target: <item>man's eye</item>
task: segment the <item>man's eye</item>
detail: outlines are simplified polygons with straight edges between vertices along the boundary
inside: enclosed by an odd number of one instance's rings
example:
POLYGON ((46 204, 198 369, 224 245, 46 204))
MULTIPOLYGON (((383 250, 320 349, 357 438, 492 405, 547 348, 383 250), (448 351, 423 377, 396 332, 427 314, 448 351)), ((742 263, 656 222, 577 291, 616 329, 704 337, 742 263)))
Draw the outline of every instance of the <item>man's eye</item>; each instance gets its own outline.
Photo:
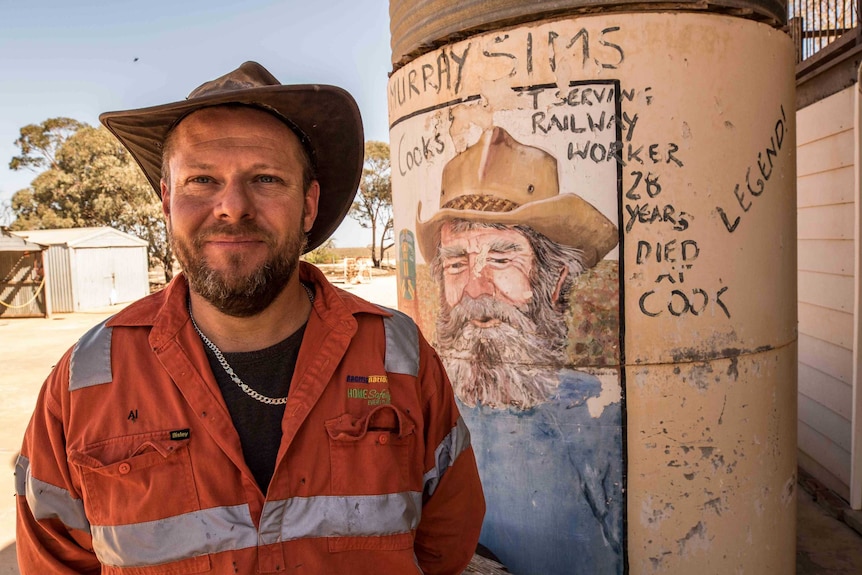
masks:
POLYGON ((262 183, 276 183, 281 180, 280 179, 274 176, 266 175, 262 175, 258 177, 258 181, 262 183))
POLYGON ((493 264, 500 265, 505 265, 509 264, 512 260, 511 258, 505 258, 502 257, 498 258, 488 258, 488 262, 493 264))
POLYGON ((444 271, 448 274, 452 275, 460 273, 465 269, 466 269, 467 265, 465 261, 458 260, 458 261, 444 263, 444 271))
POLYGON ((214 180, 208 176, 197 176, 190 178, 189 181, 191 183, 201 184, 210 183, 214 180))

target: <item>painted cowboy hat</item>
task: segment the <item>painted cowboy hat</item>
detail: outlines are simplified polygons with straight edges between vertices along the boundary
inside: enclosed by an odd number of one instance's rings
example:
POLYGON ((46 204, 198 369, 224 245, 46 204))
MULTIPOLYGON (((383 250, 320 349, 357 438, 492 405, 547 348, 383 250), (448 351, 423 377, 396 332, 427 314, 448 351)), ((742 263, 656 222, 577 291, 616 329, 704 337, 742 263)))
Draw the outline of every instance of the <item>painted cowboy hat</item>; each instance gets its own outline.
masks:
POLYGON ((108 112, 101 115, 100 120, 123 144, 140 166, 151 185, 159 196, 162 161, 162 145, 169 132, 188 114, 205 107, 236 103, 259 107, 282 118, 299 137, 315 166, 321 191, 318 215, 308 235, 307 252, 321 244, 333 233, 349 210, 358 187, 364 158, 364 138, 360 112, 353 98, 341 88, 324 85, 283 85, 261 65, 255 62, 246 62, 237 69, 219 78, 203 84, 190 93, 185 101, 127 111, 108 112))
POLYGON ((592 205, 575 194, 560 193, 556 159, 542 149, 518 143, 504 128, 494 127, 484 132, 478 142, 450 160, 444 168, 440 194, 440 208, 429 220, 421 221, 421 201, 417 209, 416 228, 420 249, 426 261, 430 262, 436 257, 440 239, 440 229, 447 220, 458 219, 490 224, 521 225, 529 226, 557 243, 578 248, 584 253, 584 266, 592 267, 618 244, 617 227, 592 205))

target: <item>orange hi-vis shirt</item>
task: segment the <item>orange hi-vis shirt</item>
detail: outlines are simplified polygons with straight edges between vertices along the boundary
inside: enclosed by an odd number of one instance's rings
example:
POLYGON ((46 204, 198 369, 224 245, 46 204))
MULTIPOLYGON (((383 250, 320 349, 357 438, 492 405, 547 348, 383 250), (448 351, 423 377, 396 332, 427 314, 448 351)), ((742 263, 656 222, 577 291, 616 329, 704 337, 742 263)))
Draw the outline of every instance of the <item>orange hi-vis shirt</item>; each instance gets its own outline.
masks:
POLYGON ((245 463, 237 434, 187 310, 188 285, 180 275, 164 290, 142 299, 88 332, 60 361, 43 386, 15 469, 18 512, 17 549, 22 575, 101 573, 141 575, 201 573, 378 574, 457 574, 467 566, 475 549, 484 513, 484 500, 469 436, 439 358, 407 316, 376 306, 331 286, 318 270, 303 262, 300 277, 314 284, 316 296, 300 349, 282 423, 282 437, 274 474, 265 495, 245 463))

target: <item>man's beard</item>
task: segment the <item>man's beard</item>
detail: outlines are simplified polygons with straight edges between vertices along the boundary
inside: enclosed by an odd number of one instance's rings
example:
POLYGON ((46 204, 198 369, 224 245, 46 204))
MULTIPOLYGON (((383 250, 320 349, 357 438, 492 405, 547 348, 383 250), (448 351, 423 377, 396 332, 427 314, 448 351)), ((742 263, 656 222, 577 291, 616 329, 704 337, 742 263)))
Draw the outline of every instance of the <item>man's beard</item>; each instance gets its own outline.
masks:
POLYGON ((282 291, 296 270, 306 242, 305 234, 298 228, 296 233, 281 241, 252 222, 230 225, 218 223, 204 230, 190 242, 171 233, 171 240, 174 252, 183 269, 191 290, 202 297, 222 313, 237 317, 248 317, 256 315, 266 309, 282 291), (223 271, 213 268, 202 253, 207 239, 213 236, 250 236, 265 243, 269 249, 269 256, 262 266, 245 275, 238 275, 236 271, 243 265, 243 255, 231 254, 228 258, 228 269, 223 271))
POLYGON ((475 299, 465 295, 454 308, 444 304, 437 328, 438 347, 457 397, 465 404, 472 407, 478 404, 498 409, 511 406, 524 410, 546 401, 559 385, 557 373, 563 362, 566 329, 564 317, 555 310, 536 319, 535 306, 525 311, 485 295, 475 299), (472 319, 483 320, 498 319, 500 324, 490 327, 480 327, 473 324, 472 319))

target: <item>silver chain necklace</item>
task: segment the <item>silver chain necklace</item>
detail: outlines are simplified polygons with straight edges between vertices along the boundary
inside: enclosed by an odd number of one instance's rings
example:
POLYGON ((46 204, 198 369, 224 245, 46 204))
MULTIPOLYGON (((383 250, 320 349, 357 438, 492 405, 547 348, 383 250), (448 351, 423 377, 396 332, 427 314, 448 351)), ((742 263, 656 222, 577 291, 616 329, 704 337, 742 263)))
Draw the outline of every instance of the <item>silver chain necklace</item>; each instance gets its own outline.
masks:
MULTIPOLYGON (((284 405, 287 401, 287 396, 276 398, 269 397, 259 393, 243 382, 228 363, 220 349, 201 331, 196 322, 192 313, 190 297, 188 303, 188 309, 191 321, 194 328, 201 339, 206 346, 211 349, 219 363, 230 378, 241 390, 254 399, 262 403, 269 405, 284 405)), ((311 303, 313 305, 315 298, 313 291, 304 283, 299 284, 304 288, 311 303)))

